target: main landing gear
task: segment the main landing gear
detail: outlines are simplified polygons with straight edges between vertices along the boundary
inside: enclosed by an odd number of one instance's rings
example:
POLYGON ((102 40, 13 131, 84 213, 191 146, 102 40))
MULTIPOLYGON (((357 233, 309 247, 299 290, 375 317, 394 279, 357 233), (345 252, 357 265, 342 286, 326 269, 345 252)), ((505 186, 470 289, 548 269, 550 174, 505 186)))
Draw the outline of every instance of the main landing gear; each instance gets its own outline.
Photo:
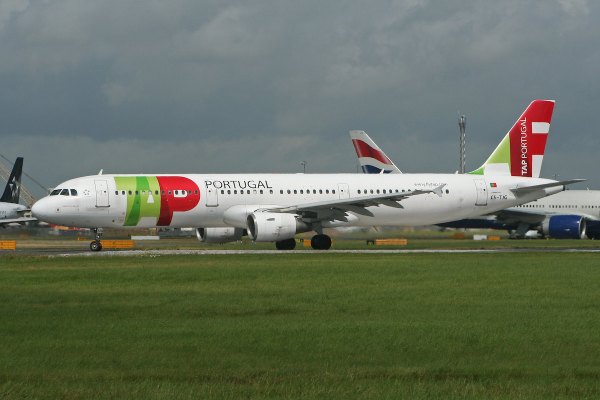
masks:
POLYGON ((331 239, 328 235, 322 234, 317 234, 311 238, 311 247, 315 250, 326 250, 330 249, 332 243, 331 239))
POLYGON ((103 233, 102 228, 95 228, 91 230, 93 230, 95 234, 95 240, 90 243, 90 250, 93 251, 101 251, 102 249, 101 239, 102 233, 103 233))
MULTIPOLYGON (((326 250, 330 249, 332 242, 330 237, 326 235, 322 234, 318 234, 313 236, 311 240, 311 245, 312 249, 317 250, 326 250)), ((275 242, 276 248, 279 250, 291 250, 295 249, 296 245, 296 239, 292 238, 275 242)))
POLYGON ((295 248, 296 244, 296 240, 293 238, 289 239, 288 239, 275 242, 276 248, 278 250, 292 250, 295 248))

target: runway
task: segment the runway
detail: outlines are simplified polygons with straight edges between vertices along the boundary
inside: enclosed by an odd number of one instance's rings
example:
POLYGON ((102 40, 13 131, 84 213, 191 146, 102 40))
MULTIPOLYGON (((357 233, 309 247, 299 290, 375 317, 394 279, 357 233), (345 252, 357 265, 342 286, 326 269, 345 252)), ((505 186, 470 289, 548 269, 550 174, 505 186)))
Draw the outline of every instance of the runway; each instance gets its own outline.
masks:
POLYGON ((578 248, 522 248, 518 249, 505 248, 501 249, 417 249, 405 250, 401 249, 347 250, 290 250, 286 251, 276 250, 171 250, 167 249, 163 250, 127 250, 91 252, 92 251, 79 252, 75 251, 66 253, 50 254, 49 257, 119 257, 148 256, 199 255, 274 255, 303 254, 311 255, 316 254, 322 255, 327 254, 475 254, 498 253, 518 253, 541 252, 566 253, 600 253, 600 249, 578 248))

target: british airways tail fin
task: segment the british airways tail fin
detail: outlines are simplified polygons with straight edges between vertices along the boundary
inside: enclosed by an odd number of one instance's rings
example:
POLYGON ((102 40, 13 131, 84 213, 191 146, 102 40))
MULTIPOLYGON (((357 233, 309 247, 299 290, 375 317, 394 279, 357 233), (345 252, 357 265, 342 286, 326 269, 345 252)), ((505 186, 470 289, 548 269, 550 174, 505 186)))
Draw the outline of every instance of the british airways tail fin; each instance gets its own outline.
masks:
POLYGON ((359 162, 364 173, 372 174, 389 173, 402 173, 391 160, 364 131, 354 130, 349 132, 350 136, 358 158, 359 162))
POLYGON ((539 178, 555 101, 553 100, 534 100, 517 120, 494 151, 480 168, 468 173, 480 175, 501 175, 539 178))
POLYGON ((16 160, 10 175, 7 182, 4 192, 1 198, 0 197, 0 202, 15 203, 19 203, 21 180, 23 161, 23 157, 18 157, 16 160))

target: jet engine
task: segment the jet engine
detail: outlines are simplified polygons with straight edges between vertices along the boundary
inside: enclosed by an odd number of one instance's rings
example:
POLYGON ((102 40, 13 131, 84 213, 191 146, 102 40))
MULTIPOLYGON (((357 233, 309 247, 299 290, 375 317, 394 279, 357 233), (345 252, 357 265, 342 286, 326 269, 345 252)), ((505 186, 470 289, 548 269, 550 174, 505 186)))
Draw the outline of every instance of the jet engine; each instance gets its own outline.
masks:
POLYGON ((236 241, 241 240, 241 237, 245 235, 244 229, 231 227, 219 227, 215 228, 196 228, 196 234, 199 241, 207 243, 224 243, 236 241))
POLYGON ((545 219, 542 225, 542 231, 545 236, 557 239, 580 239, 585 237, 586 231, 586 222, 583 216, 575 215, 555 215, 557 216, 552 216, 545 219))
POLYGON ((586 220, 586 234, 588 238, 593 239, 600 239, 600 222, 596 221, 592 221, 588 220, 587 222, 586 220))
POLYGON ((256 212, 249 215, 247 219, 248 232, 254 241, 261 242, 271 242, 280 241, 293 238, 296 233, 306 232, 311 230, 307 224, 298 220, 294 214, 279 213, 256 212))

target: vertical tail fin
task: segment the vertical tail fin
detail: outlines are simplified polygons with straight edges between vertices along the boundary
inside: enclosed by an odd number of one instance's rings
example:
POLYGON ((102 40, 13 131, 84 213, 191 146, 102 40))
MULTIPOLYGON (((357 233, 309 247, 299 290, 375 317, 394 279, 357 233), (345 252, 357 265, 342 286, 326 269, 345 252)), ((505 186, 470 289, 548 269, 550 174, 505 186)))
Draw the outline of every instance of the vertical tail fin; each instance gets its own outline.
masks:
POLYGON ((23 157, 18 157, 16 160, 11 173, 9 177, 3 194, 1 198, 0 197, 0 202, 17 203, 19 202, 21 180, 23 161, 23 157))
POLYGON ((484 164, 469 174, 490 175, 505 175, 525 177, 539 177, 540 173, 554 106, 554 100, 534 100, 525 110, 484 164))
POLYGON ((364 131, 354 130, 350 132, 350 136, 362 169, 364 173, 376 174, 383 173, 402 173, 396 166, 364 131))

